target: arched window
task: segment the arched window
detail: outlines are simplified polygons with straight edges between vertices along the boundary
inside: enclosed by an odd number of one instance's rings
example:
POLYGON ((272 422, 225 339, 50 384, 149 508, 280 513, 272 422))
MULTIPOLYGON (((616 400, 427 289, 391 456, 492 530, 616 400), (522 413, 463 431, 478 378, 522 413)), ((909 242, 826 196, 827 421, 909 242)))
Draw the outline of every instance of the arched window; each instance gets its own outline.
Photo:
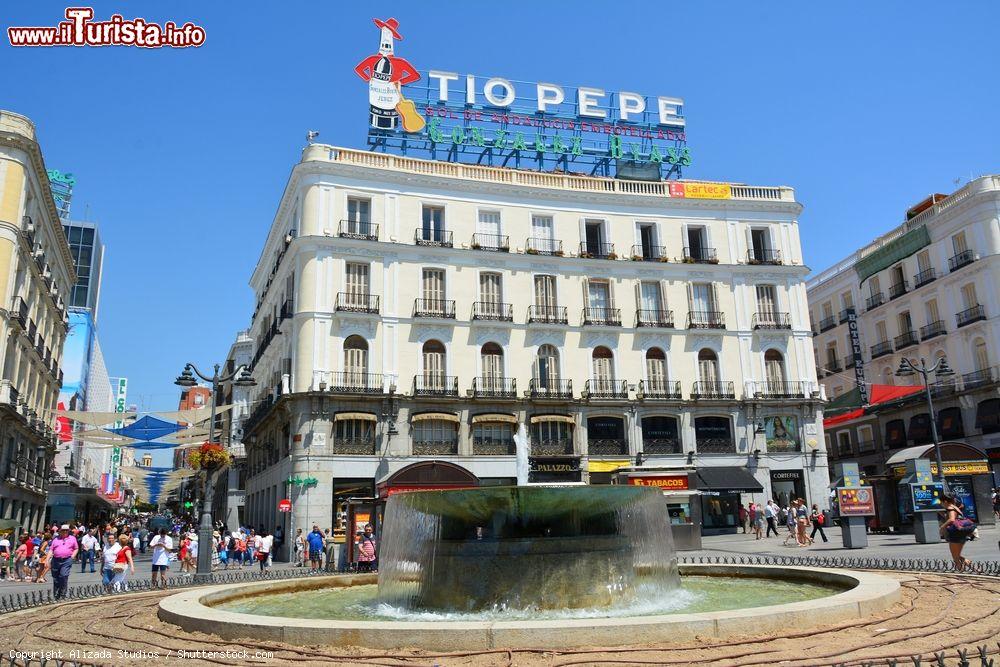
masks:
POLYGON ((435 390, 443 390, 445 386, 446 367, 445 348, 441 342, 436 340, 428 340, 422 347, 424 389, 435 390))
POLYGON ((457 454, 458 446, 458 423, 450 418, 416 419, 421 415, 416 415, 412 424, 413 454, 418 455, 438 455, 457 454))
POLYGON ((706 387, 714 387, 719 380, 719 368, 717 355, 712 349, 704 348, 698 352, 698 372, 700 381, 706 383, 706 387))
POLYGON ((491 342, 482 346, 481 351, 481 356, 482 374, 483 378, 502 378, 504 374, 503 365, 503 350, 498 344, 491 342))
POLYGON ((607 347, 599 346, 594 349, 592 356, 592 391, 604 393, 613 391, 614 380, 613 359, 613 354, 607 347))
POLYGON ((344 341, 344 361, 345 385, 352 387, 362 387, 366 385, 368 370, 368 342, 359 335, 351 335, 344 341))
POLYGON ((667 416, 651 416, 643 417, 641 423, 643 444, 642 450, 645 455, 678 454, 682 453, 679 435, 678 422, 675 417, 667 416))
POLYGON ((646 359, 647 390, 652 394, 662 394, 666 389, 666 383, 667 377, 666 372, 665 355, 662 349, 655 347, 647 350, 646 359))
POLYGON ((770 349, 765 352, 764 358, 765 376, 769 393, 784 393, 785 374, 784 361, 783 355, 778 350, 770 349))
POLYGON ((552 345, 546 344, 539 347, 536 357, 533 372, 534 379, 538 388, 546 390, 558 390, 560 376, 559 365, 559 357, 558 350, 552 345))

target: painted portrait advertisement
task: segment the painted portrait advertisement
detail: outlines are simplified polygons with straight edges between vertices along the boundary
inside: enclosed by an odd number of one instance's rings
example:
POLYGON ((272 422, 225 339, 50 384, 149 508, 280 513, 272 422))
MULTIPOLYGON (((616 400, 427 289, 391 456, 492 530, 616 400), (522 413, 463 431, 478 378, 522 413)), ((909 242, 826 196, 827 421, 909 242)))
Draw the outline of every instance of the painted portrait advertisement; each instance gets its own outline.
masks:
POLYGON ((781 449, 796 449, 800 446, 798 419, 794 416, 781 415, 764 417, 766 444, 768 448, 781 449))

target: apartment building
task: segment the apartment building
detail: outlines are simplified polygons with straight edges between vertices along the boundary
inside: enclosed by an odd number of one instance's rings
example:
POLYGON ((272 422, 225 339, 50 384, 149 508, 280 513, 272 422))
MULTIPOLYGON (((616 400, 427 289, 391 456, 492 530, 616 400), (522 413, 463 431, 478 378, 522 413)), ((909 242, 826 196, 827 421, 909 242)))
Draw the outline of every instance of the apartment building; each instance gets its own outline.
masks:
POLYGON ((801 495, 825 504, 828 479, 820 423, 821 392, 816 382, 797 220, 801 208, 790 188, 725 185, 725 200, 671 197, 668 182, 638 182, 428 161, 312 144, 294 168, 250 282, 258 303, 252 319, 254 394, 242 437, 247 449, 247 510, 250 523, 275 526, 278 500, 292 500, 290 529, 318 524, 342 530, 350 498, 383 498, 396 488, 438 484, 609 483, 615 469, 636 463, 712 467, 732 473, 731 483, 705 496, 705 527, 728 526, 742 498, 801 495))
MULTIPOLYGON (((961 476, 988 474, 986 459, 990 458, 995 472, 1000 461, 1000 273, 999 176, 976 178, 950 195, 934 194, 910 209, 904 222, 808 282, 815 358, 820 380, 833 402, 857 386, 848 317, 850 309, 856 312, 864 379, 870 385, 921 385, 920 376, 896 377, 901 359, 926 360, 928 364, 945 357, 956 375, 930 378, 940 440, 972 446, 982 461, 955 473, 961 476)), ((857 461, 870 477, 893 476, 891 458, 901 450, 931 443, 930 417, 923 393, 870 408, 866 415, 828 429, 830 458, 857 461)), ((976 485, 989 485, 988 475, 976 485)))
POLYGON ((50 191, 47 173, 33 123, 28 118, 8 111, 0 111, 0 288, 0 373, 0 519, 14 520, 27 529, 39 528, 44 522, 50 471, 59 441, 52 428, 62 378, 61 357, 68 324, 67 300, 76 279, 71 253, 50 191))

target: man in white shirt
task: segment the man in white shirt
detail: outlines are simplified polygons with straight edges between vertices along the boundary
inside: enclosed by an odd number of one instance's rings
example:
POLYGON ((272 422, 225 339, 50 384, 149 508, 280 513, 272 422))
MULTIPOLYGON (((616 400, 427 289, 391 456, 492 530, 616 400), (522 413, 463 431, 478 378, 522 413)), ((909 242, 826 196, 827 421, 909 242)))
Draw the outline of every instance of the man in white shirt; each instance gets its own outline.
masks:
POLYGON ((99 550, 100 544, 92 529, 83 535, 81 542, 80 560, 81 566, 81 573, 85 573, 87 563, 89 559, 91 573, 95 572, 95 562, 96 552, 99 550))
POLYGON ((6 534, 0 534, 0 580, 6 580, 8 576, 8 566, 11 555, 11 543, 6 534))
POLYGON ((151 540, 149 545, 152 549, 152 570, 151 581, 154 588, 159 583, 160 588, 166 588, 166 578, 169 567, 169 557, 174 548, 172 539, 168 536, 165 528, 161 528, 156 536, 151 540))
POLYGON ((772 530, 777 538, 779 535, 776 526, 776 518, 778 514, 778 508, 772 499, 768 499, 765 508, 765 517, 767 525, 767 531, 765 537, 770 537, 772 530))
POLYGON ((121 550, 121 546, 111 533, 107 533, 105 537, 105 542, 102 552, 102 582, 108 591, 110 592, 114 575, 114 565, 117 559, 118 552, 121 550))

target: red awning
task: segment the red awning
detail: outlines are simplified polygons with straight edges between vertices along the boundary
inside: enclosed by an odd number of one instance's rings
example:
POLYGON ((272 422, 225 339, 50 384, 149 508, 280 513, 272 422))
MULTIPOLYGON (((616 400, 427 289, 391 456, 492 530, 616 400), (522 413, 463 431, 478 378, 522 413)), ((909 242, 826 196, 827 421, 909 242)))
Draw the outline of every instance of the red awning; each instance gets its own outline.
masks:
POLYGON ((824 419, 824 428, 848 422, 863 416, 873 407, 915 394, 924 390, 922 385, 915 386, 871 385, 869 389, 870 402, 865 406, 861 406, 843 413, 824 419))

